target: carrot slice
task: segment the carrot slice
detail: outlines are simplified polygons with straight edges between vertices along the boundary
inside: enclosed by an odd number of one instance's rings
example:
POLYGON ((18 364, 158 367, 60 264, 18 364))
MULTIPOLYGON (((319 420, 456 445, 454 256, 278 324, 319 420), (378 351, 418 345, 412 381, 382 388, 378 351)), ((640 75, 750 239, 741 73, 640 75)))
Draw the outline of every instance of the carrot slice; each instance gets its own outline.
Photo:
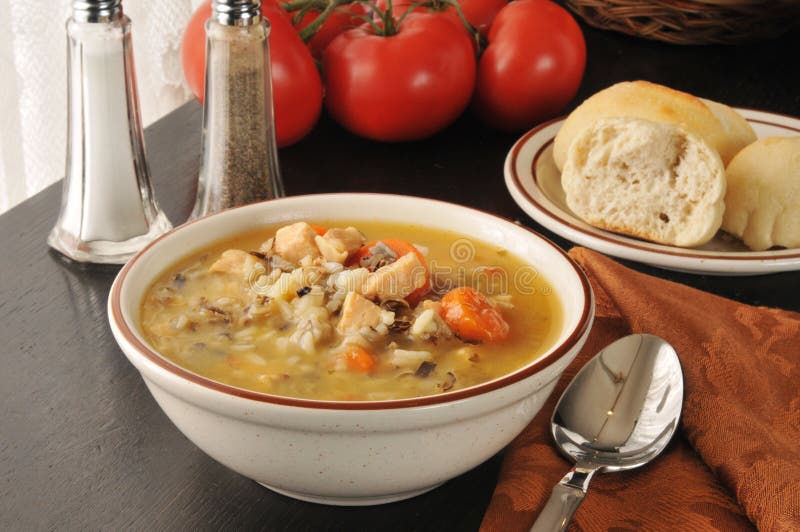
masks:
POLYGON ((375 359, 368 351, 358 346, 349 346, 342 355, 349 370, 362 373, 367 373, 371 372, 375 364, 375 359))
POLYGON ((425 282, 423 286, 417 289, 405 298, 408 303, 413 307, 430 289, 430 273, 424 255, 411 243, 402 239, 392 238, 385 238, 365 244, 348 259, 347 266, 360 265, 362 260, 365 259, 371 255, 370 249, 376 244, 380 242, 390 248, 399 258, 409 253, 414 253, 425 269, 425 282))
POLYGON ((326 227, 318 225, 310 224, 311 228, 320 236, 324 236, 325 234, 328 230, 326 227))
POLYGON ((500 341, 506 338, 510 332, 510 328, 497 307, 481 293, 469 287, 460 287, 452 290, 443 297, 441 303, 441 316, 454 333, 463 340, 474 342, 489 342, 500 341))

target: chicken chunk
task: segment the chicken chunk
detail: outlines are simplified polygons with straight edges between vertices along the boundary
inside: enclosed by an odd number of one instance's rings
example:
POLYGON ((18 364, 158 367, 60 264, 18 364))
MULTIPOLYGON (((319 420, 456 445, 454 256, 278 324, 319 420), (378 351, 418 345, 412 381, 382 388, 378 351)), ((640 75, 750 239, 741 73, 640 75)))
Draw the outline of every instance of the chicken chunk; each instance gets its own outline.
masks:
POLYGON ((341 318, 337 326, 337 330, 344 335, 354 334, 364 328, 379 329, 384 329, 394 321, 394 313, 383 309, 367 299, 354 292, 349 292, 342 306, 341 318))
POLYGON ((256 257, 242 250, 234 249, 230 249, 223 252, 220 257, 209 268, 209 272, 216 273, 228 273, 236 275, 243 276, 250 273, 259 261, 256 257))
POLYGON ((322 255, 326 261, 343 264, 350 254, 358 250, 364 244, 365 239, 360 231, 353 227, 345 228, 333 228, 327 231, 324 236, 316 236, 315 242, 322 255))
POLYGON ((333 242, 338 241, 337 246, 341 247, 348 255, 353 253, 363 246, 365 242, 364 236, 359 230, 351 226, 346 228, 333 228, 327 231, 323 237, 326 240, 333 242))
POLYGON ((415 253, 408 253, 395 261, 378 269, 370 275, 364 285, 363 292, 367 297, 377 296, 381 301, 402 299, 425 285, 425 268, 415 253))
POLYGON ((335 239, 331 240, 320 236, 315 236, 315 242, 319 250, 326 261, 343 264, 349 255, 342 242, 335 239))
POLYGON ((299 222, 279 228, 275 234, 274 249, 276 254, 290 262, 297 264, 302 259, 307 256, 315 258, 320 256, 320 251, 315 242, 315 238, 317 234, 311 226, 305 222, 299 222))

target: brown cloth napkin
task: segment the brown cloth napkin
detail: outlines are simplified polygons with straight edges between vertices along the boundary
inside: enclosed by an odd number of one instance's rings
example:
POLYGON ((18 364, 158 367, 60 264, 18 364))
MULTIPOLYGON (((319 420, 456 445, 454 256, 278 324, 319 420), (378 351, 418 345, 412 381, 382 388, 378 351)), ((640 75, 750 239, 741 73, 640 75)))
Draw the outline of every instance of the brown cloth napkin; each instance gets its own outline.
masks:
POLYGON ((562 390, 580 368, 599 350, 622 335, 641 332, 660 336, 674 345, 683 366, 685 389, 681 426, 670 446, 654 462, 634 471, 596 475, 586 498, 574 517, 570 530, 748 530, 755 524, 762 531, 800 531, 800 313, 745 305, 688 287, 635 272, 595 252, 575 247, 570 253, 588 275, 596 298, 596 320, 585 348, 566 371, 554 393, 525 431, 509 445, 494 494, 481 528, 485 531, 528 530, 548 499, 551 489, 572 465, 555 450, 549 431, 549 419, 562 390))

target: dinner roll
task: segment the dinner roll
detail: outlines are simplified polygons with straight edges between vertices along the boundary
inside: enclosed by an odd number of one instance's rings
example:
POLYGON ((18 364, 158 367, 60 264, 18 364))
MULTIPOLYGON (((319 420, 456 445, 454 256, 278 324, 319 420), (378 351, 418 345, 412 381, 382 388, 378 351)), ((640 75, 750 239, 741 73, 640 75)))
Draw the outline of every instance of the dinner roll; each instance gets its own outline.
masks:
POLYGON ((706 99, 699 98, 705 104, 718 120, 725 133, 726 142, 724 148, 717 148, 725 164, 726 164, 742 149, 756 140, 757 137, 752 127, 748 121, 732 108, 726 105, 706 99))
POLYGON ((718 153, 703 139, 677 126, 636 118, 604 118, 580 132, 570 146, 562 174, 562 182, 568 205, 576 215, 591 225, 661 243, 680 246, 698 246, 710 240, 720 227, 724 209, 725 180, 724 167, 718 153))
POLYGON ((728 189, 725 199, 726 209, 722 225, 724 230, 743 239, 744 243, 753 250, 764 250, 776 246, 791 248, 800 247, 800 136, 794 137, 774 137, 760 139, 745 148, 731 161, 726 170, 728 189))
POLYGON ((676 124, 702 138, 718 151, 724 163, 730 161, 738 151, 756 139, 755 133, 747 122, 737 113, 727 106, 706 100, 663 86, 645 81, 621 82, 597 93, 586 100, 569 115, 555 138, 554 145, 554 159, 558 168, 562 170, 571 143, 581 131, 599 119, 614 117, 630 117, 646 119, 661 123, 676 124))

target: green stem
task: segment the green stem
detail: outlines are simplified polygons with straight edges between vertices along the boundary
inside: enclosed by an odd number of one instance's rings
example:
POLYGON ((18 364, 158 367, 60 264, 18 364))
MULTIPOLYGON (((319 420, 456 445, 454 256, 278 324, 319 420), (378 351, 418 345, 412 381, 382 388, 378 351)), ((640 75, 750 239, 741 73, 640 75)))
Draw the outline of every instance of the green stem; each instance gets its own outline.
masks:
POLYGON ((372 30, 374 35, 382 35, 382 30, 376 23, 371 16, 359 14, 358 14, 353 17, 366 23, 370 26, 372 30))
POLYGON ((281 7, 288 12, 292 12, 312 7, 316 4, 319 4, 318 0, 289 0, 281 3, 281 7))
POLYGON ((399 28, 406 17, 413 12, 416 8, 421 6, 430 7, 430 2, 427 0, 422 1, 418 2, 409 5, 402 15, 397 19, 396 26, 399 28))
POLYGON ((477 44, 477 54, 480 55, 486 43, 485 40, 480 33, 466 18, 458 0, 430 0, 435 3, 440 2, 443 4, 453 6, 459 18, 465 27, 477 44))
POLYGON ((397 28, 394 17, 393 10, 392 0, 386 0, 386 9, 384 14, 383 35, 387 37, 392 36, 397 34, 397 28))
POLYGON ((307 43, 311 40, 325 21, 336 8, 343 3, 342 0, 330 0, 324 9, 317 18, 313 20, 310 24, 301 30, 300 30, 299 35, 304 42, 307 43))

